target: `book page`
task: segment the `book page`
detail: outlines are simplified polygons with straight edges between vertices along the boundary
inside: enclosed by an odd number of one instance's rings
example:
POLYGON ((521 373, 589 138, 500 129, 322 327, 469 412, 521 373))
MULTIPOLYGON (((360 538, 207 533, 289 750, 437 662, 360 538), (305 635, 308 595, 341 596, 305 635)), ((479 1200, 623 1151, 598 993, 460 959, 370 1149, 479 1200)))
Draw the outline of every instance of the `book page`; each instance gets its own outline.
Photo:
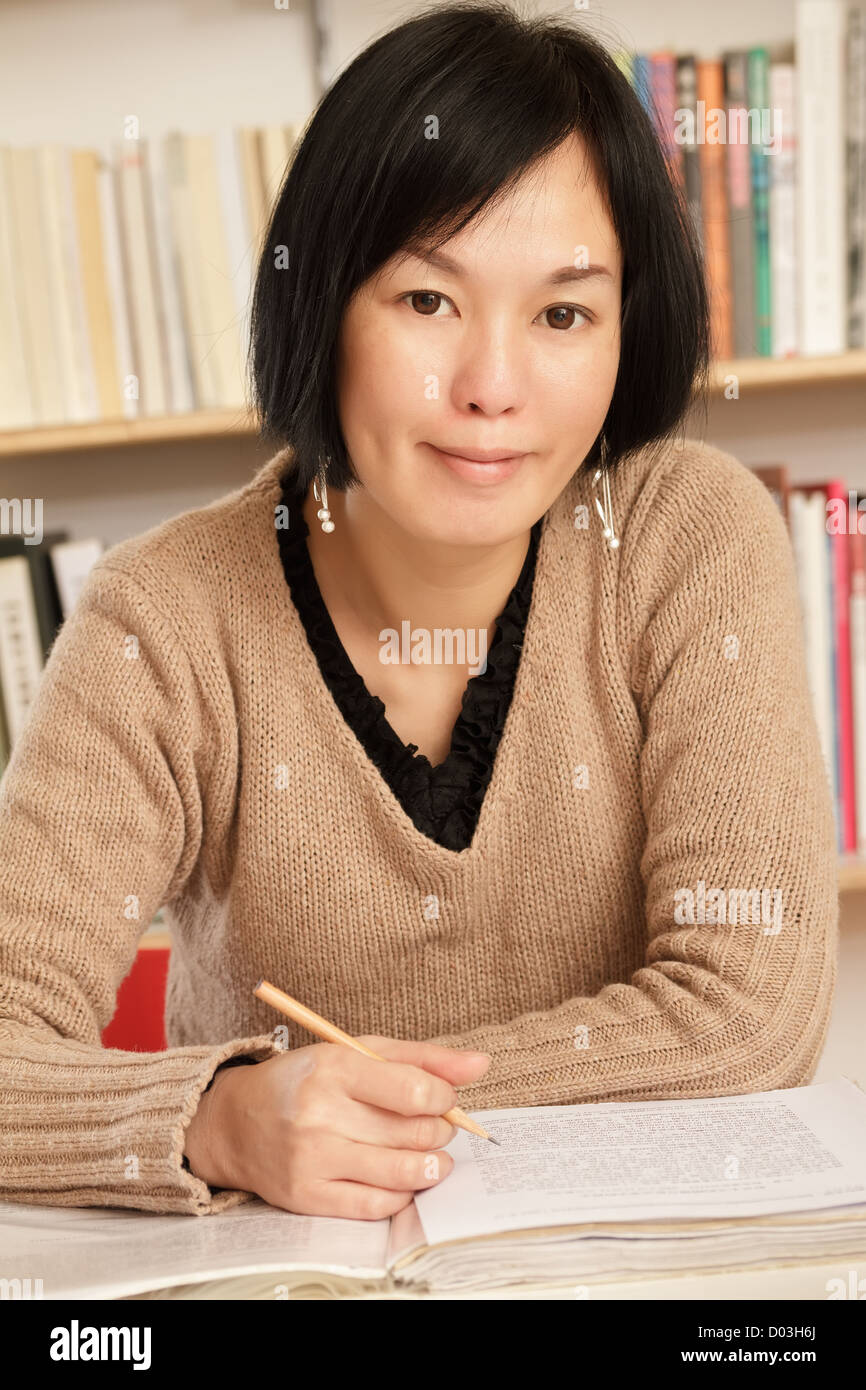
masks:
POLYGON ((424 1230, 420 1222, 415 1199, 409 1205, 392 1216, 386 1254, 386 1264, 389 1270, 412 1251, 425 1248, 426 1244, 424 1230))
POLYGON ((513 1230, 584 1223, 744 1217, 866 1203, 866 1096, 852 1081, 841 1079, 812 1086, 702 1100, 608 1103, 477 1111, 472 1114, 500 1143, 498 1147, 461 1129, 447 1148, 456 1161, 453 1172, 434 1187, 415 1193, 415 1206, 428 1244, 513 1230))
POLYGON ((40 1279, 43 1298, 112 1298, 215 1277, 288 1271, 315 1271, 366 1278, 383 1278, 390 1220, 370 1221, 305 1216, 283 1211, 257 1199, 213 1215, 159 1214, 114 1208, 53 1207, 32 1204, 0 1203, 0 1272, 5 1278, 40 1279))

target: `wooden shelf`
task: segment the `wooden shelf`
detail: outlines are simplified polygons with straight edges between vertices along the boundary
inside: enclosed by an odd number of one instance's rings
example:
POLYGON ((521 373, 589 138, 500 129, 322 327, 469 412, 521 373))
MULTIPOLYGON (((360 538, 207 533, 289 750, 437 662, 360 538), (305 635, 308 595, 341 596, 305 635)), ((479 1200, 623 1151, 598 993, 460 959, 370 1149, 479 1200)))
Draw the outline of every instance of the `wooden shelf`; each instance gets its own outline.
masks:
POLYGON ((196 411, 183 414, 128 421, 102 421, 0 432, 0 456, 60 452, 132 445, 183 441, 193 439, 214 439, 223 436, 243 435, 252 436, 257 428, 255 417, 244 409, 196 411))
POLYGON ((713 365, 711 379, 713 393, 722 393, 725 376, 737 375, 741 389, 761 391, 806 386, 821 386, 853 381, 866 382, 866 349, 851 350, 841 355, 779 359, 759 357, 718 362, 713 365))
MULTIPOLYGON (((179 442, 192 439, 213 439, 225 436, 253 436, 258 425, 253 413, 241 407, 225 410, 212 410, 129 421, 106 421, 32 428, 0 432, 0 456, 63 452, 140 444, 179 442)), ((866 350, 856 350, 834 356, 806 357, 781 360, 769 358, 732 359, 714 364, 711 373, 711 394, 722 394, 727 376, 736 375, 741 393, 832 385, 845 382, 866 382, 866 350)))

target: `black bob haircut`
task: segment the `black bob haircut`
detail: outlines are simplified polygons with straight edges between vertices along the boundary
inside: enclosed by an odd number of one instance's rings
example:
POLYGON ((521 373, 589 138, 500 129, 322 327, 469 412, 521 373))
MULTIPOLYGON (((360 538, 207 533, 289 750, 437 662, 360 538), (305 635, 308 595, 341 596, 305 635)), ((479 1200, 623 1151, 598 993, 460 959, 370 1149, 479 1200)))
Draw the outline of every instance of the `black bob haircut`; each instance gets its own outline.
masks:
POLYGON ((601 44, 565 17, 522 17, 503 3, 458 3, 429 7, 375 40, 354 59, 322 97, 293 152, 265 236, 253 293, 248 367, 261 440, 292 445, 295 482, 305 490, 323 465, 327 484, 343 491, 357 485, 339 422, 335 373, 340 322, 352 295, 395 254, 443 242, 464 227, 497 193, 509 191, 522 174, 574 132, 583 138, 598 174, 623 257, 620 363, 604 425, 581 467, 597 467, 603 438, 610 474, 622 458, 642 448, 663 446, 683 419, 698 390, 705 393, 710 351, 709 305, 700 247, 684 200, 672 178, 651 120, 619 67, 601 44), (441 139, 424 138, 430 112, 438 118, 441 139))

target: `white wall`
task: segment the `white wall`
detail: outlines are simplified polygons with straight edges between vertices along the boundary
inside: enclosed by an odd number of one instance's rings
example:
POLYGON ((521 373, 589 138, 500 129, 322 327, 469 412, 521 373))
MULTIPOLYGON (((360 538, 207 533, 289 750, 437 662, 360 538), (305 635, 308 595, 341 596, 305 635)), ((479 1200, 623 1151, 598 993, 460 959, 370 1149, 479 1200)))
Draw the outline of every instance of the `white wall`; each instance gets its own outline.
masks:
POLYGON ((17 145, 53 140, 108 149, 108 142, 123 137, 123 116, 138 115, 143 136, 158 136, 173 128, 203 133, 218 125, 288 123, 307 114, 314 103, 316 79, 312 57, 309 6, 296 0, 286 12, 260 0, 2 0, 0 12, 0 139, 17 145))

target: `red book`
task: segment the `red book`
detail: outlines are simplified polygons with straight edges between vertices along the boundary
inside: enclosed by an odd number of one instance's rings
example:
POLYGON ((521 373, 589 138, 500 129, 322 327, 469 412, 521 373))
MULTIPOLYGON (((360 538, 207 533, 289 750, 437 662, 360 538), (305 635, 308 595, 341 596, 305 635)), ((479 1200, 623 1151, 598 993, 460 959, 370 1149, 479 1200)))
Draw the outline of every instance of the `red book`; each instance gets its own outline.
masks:
MULTIPOLYGON (((828 530, 830 534, 835 645, 837 758, 840 798, 840 820, 843 852, 856 853, 857 843, 855 786, 855 765, 850 626, 850 583, 849 490, 843 479, 834 478, 823 485, 828 501, 838 503, 835 509, 827 508, 828 530), (836 514, 842 519, 838 524, 832 520, 836 514)), ((857 525, 856 513, 852 524, 857 525)))
MULTIPOLYGON (((855 764, 855 802, 858 841, 857 852, 862 855, 866 852, 866 530, 860 531, 860 512, 855 517, 857 524, 849 528, 850 623, 855 764)), ((862 523, 866 528, 866 515, 862 523)), ((861 493, 856 500, 863 499, 861 493)))
POLYGON ((119 988, 114 1016, 101 1035, 102 1046, 124 1050, 152 1052, 164 1050, 166 1046, 164 1023, 164 1004, 170 951, 169 946, 147 945, 145 936, 140 945, 135 962, 119 988))

